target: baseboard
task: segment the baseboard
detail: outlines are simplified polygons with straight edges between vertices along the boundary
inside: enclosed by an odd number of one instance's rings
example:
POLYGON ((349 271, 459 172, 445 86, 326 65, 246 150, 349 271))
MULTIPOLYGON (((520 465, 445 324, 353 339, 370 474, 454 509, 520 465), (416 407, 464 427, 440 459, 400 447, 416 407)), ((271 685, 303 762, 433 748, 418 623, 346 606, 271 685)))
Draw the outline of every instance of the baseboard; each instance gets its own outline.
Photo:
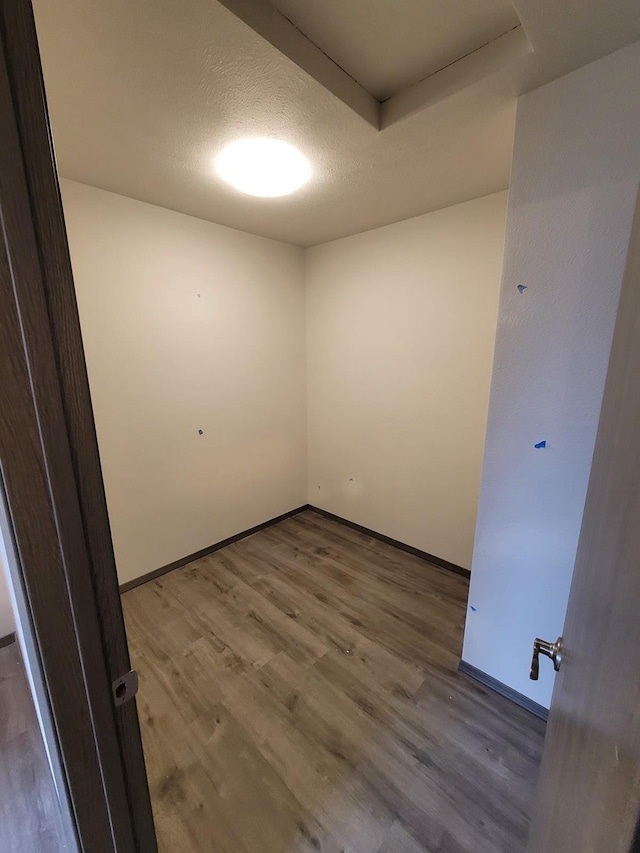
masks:
POLYGON ((466 578, 470 578, 470 571, 448 561, 343 518, 330 512, 314 506, 306 504, 214 544, 153 571, 120 585, 120 592, 124 593, 203 557, 307 510, 311 510, 322 516, 342 524, 355 530, 420 558, 436 566, 458 574, 466 578))
POLYGON ((16 641, 16 637, 15 633, 11 633, 0 638, 0 648, 3 648, 12 644, 16 641))
POLYGON ((309 505, 303 505, 225 539, 153 571, 120 585, 120 592, 124 593, 146 583, 156 579, 170 572, 234 543, 309 509, 309 505))
POLYGON ((517 704, 544 721, 548 719, 549 712, 546 708, 494 678, 483 671, 461 660, 458 667, 459 672, 471 678, 517 704))
POLYGON ((470 571, 446 560, 428 553, 370 529, 320 508, 310 505, 307 508, 327 518, 342 524, 369 536, 420 558, 436 566, 455 573, 469 579, 471 575, 470 571))

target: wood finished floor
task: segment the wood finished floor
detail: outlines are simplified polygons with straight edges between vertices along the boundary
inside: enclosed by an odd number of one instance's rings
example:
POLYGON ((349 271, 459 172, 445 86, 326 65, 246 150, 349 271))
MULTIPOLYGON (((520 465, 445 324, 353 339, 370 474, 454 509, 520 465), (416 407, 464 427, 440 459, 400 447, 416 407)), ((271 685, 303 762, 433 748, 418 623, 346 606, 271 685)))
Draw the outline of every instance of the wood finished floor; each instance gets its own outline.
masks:
POLYGON ((493 853, 523 852, 545 725, 517 706, 457 673, 468 590, 467 580, 308 511, 123 595, 132 658, 141 680, 138 704, 160 850, 175 853, 493 853))
POLYGON ((58 802, 18 645, 14 643, 0 649, 0 852, 5 853, 58 853, 69 848, 63 843, 64 833, 61 822, 58 802))

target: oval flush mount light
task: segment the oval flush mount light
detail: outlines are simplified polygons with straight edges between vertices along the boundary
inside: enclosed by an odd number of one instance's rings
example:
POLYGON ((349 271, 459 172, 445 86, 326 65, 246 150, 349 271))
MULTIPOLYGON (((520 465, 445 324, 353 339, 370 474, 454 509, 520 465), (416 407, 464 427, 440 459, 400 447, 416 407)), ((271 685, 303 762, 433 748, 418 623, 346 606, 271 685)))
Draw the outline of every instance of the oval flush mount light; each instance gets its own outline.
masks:
POLYGON ((309 180, 311 173, 309 162, 297 149, 287 143, 273 139, 254 138, 238 140, 227 145, 216 157, 215 166, 218 175, 237 190, 250 195, 262 197, 277 197, 289 194, 297 190, 309 180))

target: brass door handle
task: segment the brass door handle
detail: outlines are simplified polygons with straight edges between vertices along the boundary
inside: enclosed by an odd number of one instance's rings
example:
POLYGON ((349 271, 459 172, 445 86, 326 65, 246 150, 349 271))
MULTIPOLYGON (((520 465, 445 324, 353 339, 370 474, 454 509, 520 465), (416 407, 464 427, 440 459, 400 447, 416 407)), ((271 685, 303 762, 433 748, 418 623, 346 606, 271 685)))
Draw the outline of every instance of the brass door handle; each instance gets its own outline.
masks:
POLYGON ((536 637, 533 647, 533 653, 530 674, 530 680, 538 680, 539 676, 539 655, 542 654, 550 658, 553 662, 556 673, 560 668, 562 657, 562 642, 563 638, 559 637, 554 644, 537 638, 536 637))

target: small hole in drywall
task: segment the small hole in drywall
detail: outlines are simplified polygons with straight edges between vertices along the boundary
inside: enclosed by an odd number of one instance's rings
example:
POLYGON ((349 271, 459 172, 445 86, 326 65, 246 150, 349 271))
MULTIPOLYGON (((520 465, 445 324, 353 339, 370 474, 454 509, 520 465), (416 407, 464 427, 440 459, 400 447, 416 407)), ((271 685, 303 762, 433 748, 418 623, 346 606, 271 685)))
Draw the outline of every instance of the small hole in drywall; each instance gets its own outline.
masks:
POLYGON ((517 289, 520 293, 521 295, 527 288, 527 286, 523 284, 519 284, 518 286, 517 284, 517 289))
POLYGON ((203 431, 202 429, 198 429, 198 433, 199 435, 203 435, 203 431))

